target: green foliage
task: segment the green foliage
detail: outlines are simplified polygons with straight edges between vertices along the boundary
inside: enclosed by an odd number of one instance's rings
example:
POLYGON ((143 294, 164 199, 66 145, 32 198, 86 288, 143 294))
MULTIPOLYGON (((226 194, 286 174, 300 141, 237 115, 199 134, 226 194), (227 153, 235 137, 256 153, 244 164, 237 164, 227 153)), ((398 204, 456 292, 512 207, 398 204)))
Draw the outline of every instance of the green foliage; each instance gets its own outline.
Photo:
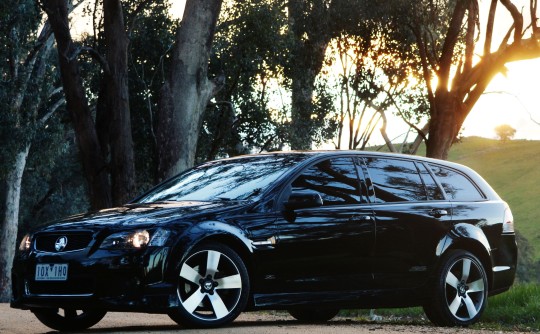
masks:
POLYGON ((178 23, 169 16, 170 2, 166 1, 149 3, 145 10, 135 16, 135 6, 128 8, 128 26, 132 25, 133 29, 130 36, 129 57, 130 104, 132 131, 134 145, 135 165, 137 180, 137 188, 141 193, 148 189, 155 184, 157 165, 157 155, 156 140, 154 129, 161 87, 168 72, 170 60, 170 51, 173 44, 175 31, 178 23))
MULTIPOLYGON (((161 87, 168 72, 170 60, 170 53, 174 40, 174 35, 178 22, 169 15, 170 1, 149 2, 142 0, 123 2, 126 30, 129 34, 128 65, 131 122, 134 147, 137 192, 142 193, 156 183, 157 158, 156 141, 154 130, 156 116, 161 87)), ((83 80, 91 107, 96 109, 98 114, 102 107, 101 95, 103 75, 101 65, 87 53, 82 53, 79 58, 83 80)), ((107 51, 104 39, 103 23, 100 0, 97 5, 94 1, 88 2, 83 14, 88 17, 96 16, 93 22, 96 35, 90 34, 84 35, 79 43, 86 46, 90 46, 104 56, 107 51)), ((108 126, 108 121, 96 116, 96 131, 105 133, 108 126)))
MULTIPOLYGON (((14 101, 19 94, 24 81, 25 74, 31 70, 25 63, 27 56, 32 50, 32 44, 37 38, 36 31, 40 21, 40 14, 36 2, 31 0, 18 1, 14 0, 8 0, 0 2, 0 57, 3 61, 0 64, 1 77, 0 84, 0 143, 0 182, 11 168, 15 155, 21 148, 21 144, 27 142, 31 133, 25 126, 30 116, 22 110, 14 110, 14 101)), ((33 99, 32 91, 28 91, 28 99, 33 99)))
POLYGON ((278 1, 249 0, 229 6, 224 5, 216 32, 209 70, 213 76, 225 76, 225 85, 215 98, 217 104, 211 107, 206 114, 198 150, 198 162, 228 155, 235 155, 261 149, 270 150, 281 147, 285 138, 283 125, 282 110, 271 107, 271 100, 279 98, 277 85, 283 83, 283 66, 289 56, 289 37, 283 29, 286 25, 286 15, 278 1))
POLYGON ((334 139, 335 147, 353 149, 363 149, 369 141, 374 130, 379 128, 383 119, 383 113, 392 112, 402 118, 409 123, 418 123, 420 119, 427 114, 427 102, 425 89, 423 85, 419 84, 421 69, 412 45, 405 43, 396 43, 387 32, 382 32, 385 23, 380 23, 380 32, 368 37, 344 35, 337 38, 330 45, 331 56, 324 70, 326 76, 332 78, 336 83, 333 89, 336 93, 336 102, 339 106, 334 114, 329 113, 339 123, 337 138, 344 131, 350 139, 347 147, 338 138, 334 139))
POLYGON ((39 131, 33 143, 29 156, 22 184, 20 224, 19 233, 21 235, 34 228, 47 222, 73 214, 88 211, 89 207, 86 191, 86 184, 81 166, 79 162, 79 153, 71 126, 62 122, 64 110, 49 120, 43 130, 39 131))
POLYGON ((61 98, 59 92, 54 92, 55 88, 60 86, 60 81, 57 71, 56 54, 52 52, 47 53, 38 36, 42 28, 42 15, 36 1, 30 0, 17 1, 8 0, 0 2, 0 55, 4 61, 0 63, 1 78, 0 85, 0 179, 0 213, 4 212, 5 189, 3 186, 6 174, 12 169, 16 154, 30 144, 30 151, 23 176, 20 204, 20 224, 19 233, 23 233, 37 224, 74 212, 86 210, 87 208, 80 168, 76 156, 76 145, 66 129, 66 125, 62 123, 65 111, 61 108, 55 111, 51 109, 61 98))

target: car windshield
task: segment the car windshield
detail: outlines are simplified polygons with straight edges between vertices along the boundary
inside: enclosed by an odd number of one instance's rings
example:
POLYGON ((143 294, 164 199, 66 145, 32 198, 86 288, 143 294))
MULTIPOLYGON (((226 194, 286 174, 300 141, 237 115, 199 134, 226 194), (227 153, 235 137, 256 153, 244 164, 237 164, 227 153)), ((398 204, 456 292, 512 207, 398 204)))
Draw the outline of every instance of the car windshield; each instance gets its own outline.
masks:
POLYGON ((290 167, 308 156, 303 154, 293 154, 289 155, 267 155, 247 157, 236 159, 216 161, 199 166, 185 172, 161 184, 139 199, 137 203, 149 203, 167 201, 202 201, 225 200, 238 200, 255 199, 261 194, 290 167))

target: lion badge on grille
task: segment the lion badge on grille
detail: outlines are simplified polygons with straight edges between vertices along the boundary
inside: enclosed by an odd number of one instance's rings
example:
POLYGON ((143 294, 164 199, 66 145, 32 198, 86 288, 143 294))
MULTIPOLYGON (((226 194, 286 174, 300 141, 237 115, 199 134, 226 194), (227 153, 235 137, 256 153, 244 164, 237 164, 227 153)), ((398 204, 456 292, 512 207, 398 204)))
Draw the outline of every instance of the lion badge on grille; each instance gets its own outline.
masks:
POLYGON ((67 245, 68 241, 68 240, 66 236, 62 236, 57 239, 55 243, 55 250, 59 252, 64 250, 67 245))

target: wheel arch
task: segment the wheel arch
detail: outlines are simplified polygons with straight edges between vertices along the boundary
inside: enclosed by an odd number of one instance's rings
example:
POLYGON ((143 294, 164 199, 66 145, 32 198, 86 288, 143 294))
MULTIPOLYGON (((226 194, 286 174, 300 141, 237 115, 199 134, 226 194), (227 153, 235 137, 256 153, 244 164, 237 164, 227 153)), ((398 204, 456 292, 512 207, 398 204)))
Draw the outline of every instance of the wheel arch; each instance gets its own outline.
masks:
POLYGON ((469 224, 457 224, 452 230, 451 232, 441 239, 437 247, 437 256, 440 260, 448 251, 457 250, 464 250, 470 252, 478 258, 483 266, 487 276, 489 290, 493 285, 493 269, 491 253, 491 248, 487 238, 480 228, 469 224))
POLYGON ((193 248, 204 243, 213 242, 222 244, 229 247, 237 253, 244 262, 248 270, 249 275, 251 273, 253 248, 250 240, 242 230, 235 226, 217 221, 207 221, 195 225, 185 231, 178 237, 176 242, 171 251, 168 274, 175 277, 179 264, 189 253, 193 248))

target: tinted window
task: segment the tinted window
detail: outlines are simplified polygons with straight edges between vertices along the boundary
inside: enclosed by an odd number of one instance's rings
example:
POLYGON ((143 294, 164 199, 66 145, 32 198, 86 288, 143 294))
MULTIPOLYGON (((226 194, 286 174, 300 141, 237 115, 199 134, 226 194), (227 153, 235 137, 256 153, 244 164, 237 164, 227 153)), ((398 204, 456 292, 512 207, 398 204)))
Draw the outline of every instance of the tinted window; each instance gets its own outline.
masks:
POLYGON ((453 170, 439 166, 434 165, 430 165, 430 167, 440 182, 449 199, 463 201, 469 201, 480 200, 484 198, 482 195, 469 179, 463 175, 453 170))
POLYGON ((269 155, 263 156, 217 161, 194 168, 156 187, 149 193, 141 198, 138 202, 145 203, 161 201, 174 201, 189 200, 193 201, 226 200, 243 200, 256 198, 294 164, 306 158, 304 155, 294 155, 280 156, 269 155))
POLYGON ((444 198, 442 191, 436 183, 432 176, 423 164, 419 163, 417 165, 420 172, 420 174, 425 185, 428 197, 428 200, 443 200, 444 198))
POLYGON ((397 160, 382 158, 366 158, 365 160, 369 173, 371 182, 375 195, 375 203, 407 201, 423 201, 427 199, 426 193, 418 172, 414 163, 410 161, 397 160))
POLYGON ((330 205, 351 204, 359 203, 359 183, 355 166, 351 158, 336 158, 323 161, 315 165, 308 168, 292 183, 293 191, 311 190, 319 193, 322 197, 324 206, 330 205))

